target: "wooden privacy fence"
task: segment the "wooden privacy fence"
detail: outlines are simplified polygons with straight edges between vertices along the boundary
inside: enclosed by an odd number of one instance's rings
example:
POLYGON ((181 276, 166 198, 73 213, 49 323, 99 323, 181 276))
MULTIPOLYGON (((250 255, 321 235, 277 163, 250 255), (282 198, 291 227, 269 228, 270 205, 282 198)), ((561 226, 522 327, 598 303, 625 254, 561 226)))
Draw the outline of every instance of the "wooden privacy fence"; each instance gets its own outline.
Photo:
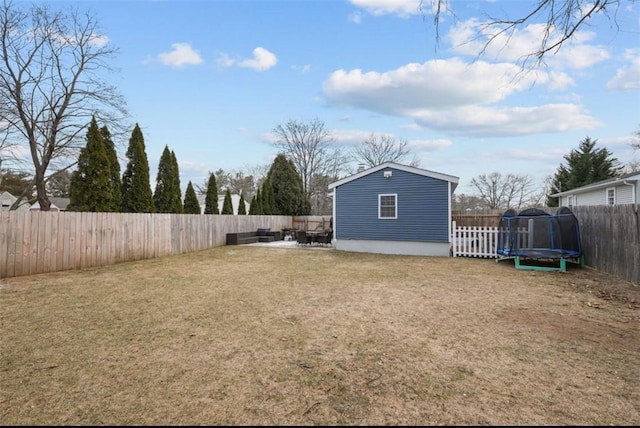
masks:
POLYGON ((585 264, 598 270, 612 274, 640 286, 640 216, 638 203, 613 206, 583 206, 571 207, 578 220, 581 233, 581 240, 585 258, 585 264))
POLYGON ((501 218, 501 214, 488 214, 484 215, 462 214, 452 214, 452 221, 456 222, 457 225, 471 227, 471 226, 480 227, 498 227, 501 218))
POLYGON ((121 262, 159 257, 202 250, 226 244, 226 233, 250 231, 265 228, 276 230, 292 227, 292 216, 265 216, 208 215, 170 214, 59 212, 32 212, 4 211, 0 214, 0 278, 107 265, 121 262))

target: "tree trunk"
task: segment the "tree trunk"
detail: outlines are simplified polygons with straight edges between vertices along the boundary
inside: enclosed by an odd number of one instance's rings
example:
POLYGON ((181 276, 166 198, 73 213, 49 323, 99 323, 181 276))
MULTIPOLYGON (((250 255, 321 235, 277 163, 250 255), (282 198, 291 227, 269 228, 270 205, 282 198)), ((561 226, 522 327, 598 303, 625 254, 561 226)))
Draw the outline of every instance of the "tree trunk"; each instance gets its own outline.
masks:
POLYGON ((35 181, 37 197, 38 203, 39 203, 40 211, 49 211, 51 203, 46 193, 45 180, 44 175, 44 171, 36 171, 35 177, 35 181))

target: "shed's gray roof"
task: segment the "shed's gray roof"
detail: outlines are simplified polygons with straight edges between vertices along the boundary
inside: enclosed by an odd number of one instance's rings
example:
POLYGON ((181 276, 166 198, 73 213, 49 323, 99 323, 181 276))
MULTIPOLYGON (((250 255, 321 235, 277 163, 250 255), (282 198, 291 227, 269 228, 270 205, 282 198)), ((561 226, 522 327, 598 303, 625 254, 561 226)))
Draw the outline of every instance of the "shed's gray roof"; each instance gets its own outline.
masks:
POLYGON ((428 177, 450 182, 452 183, 452 192, 456 188, 459 181, 459 177, 454 176, 414 167, 413 167, 392 162, 385 162, 385 163, 378 165, 332 183, 327 186, 331 189, 360 178, 384 169, 387 168, 391 168, 428 177))

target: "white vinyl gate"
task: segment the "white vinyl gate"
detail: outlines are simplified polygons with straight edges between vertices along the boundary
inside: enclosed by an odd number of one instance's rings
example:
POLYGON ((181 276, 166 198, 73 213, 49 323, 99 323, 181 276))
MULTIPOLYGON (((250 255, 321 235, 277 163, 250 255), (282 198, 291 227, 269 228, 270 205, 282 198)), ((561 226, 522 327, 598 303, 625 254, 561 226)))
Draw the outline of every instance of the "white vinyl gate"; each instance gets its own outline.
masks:
POLYGON ((495 227, 457 227, 456 222, 452 221, 452 253, 453 257, 473 257, 494 258, 498 258, 497 250, 499 235, 499 229, 495 227))

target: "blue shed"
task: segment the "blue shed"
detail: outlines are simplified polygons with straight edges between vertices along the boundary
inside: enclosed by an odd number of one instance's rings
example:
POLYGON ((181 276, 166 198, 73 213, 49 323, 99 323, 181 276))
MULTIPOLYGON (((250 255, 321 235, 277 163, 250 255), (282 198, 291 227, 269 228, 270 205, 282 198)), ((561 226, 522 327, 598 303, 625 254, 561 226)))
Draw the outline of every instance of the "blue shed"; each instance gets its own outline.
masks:
POLYGON ((333 190, 333 215, 334 245, 337 250, 391 254, 436 256, 450 256, 451 218, 451 203, 452 195, 459 181, 458 177, 391 162, 388 162, 365 170, 330 184, 328 189, 333 190))

